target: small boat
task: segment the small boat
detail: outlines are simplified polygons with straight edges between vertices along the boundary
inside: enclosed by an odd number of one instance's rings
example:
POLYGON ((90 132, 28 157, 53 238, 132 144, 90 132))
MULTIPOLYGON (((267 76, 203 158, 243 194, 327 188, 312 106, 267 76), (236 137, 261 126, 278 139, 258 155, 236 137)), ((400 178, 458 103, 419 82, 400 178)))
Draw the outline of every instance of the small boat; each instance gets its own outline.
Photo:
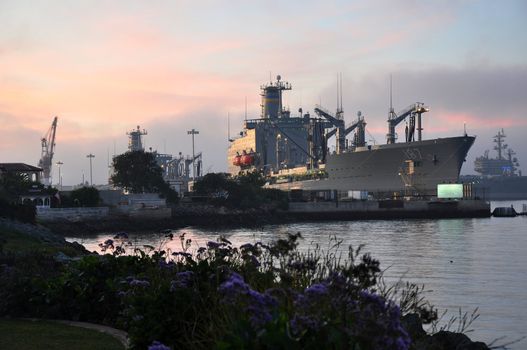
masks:
POLYGON ((492 216, 497 217, 516 217, 518 214, 512 206, 510 207, 498 207, 493 210, 492 215, 492 216))

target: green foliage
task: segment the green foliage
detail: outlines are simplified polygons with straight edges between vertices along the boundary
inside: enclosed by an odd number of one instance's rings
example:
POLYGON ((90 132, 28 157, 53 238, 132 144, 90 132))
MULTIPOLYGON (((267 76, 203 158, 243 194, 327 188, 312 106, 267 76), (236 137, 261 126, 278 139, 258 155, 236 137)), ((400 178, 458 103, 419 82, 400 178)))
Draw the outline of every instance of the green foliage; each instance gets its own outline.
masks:
POLYGON ((74 206, 89 207, 95 207, 99 205, 100 201, 99 191, 94 187, 82 187, 72 191, 69 196, 69 200, 74 206))
POLYGON ((26 193, 31 189, 41 190, 45 187, 41 184, 30 181, 28 177, 22 174, 12 173, 8 172, 3 174, 0 177, 0 216, 25 222, 35 223, 36 211, 34 205, 22 204, 19 203, 19 196, 26 193))
POLYGON ((138 151, 124 153, 113 158, 113 167, 115 172, 111 179, 114 185, 119 186, 133 193, 154 192, 159 192, 164 185, 161 167, 157 164, 153 153, 138 151))
POLYGON ((232 208, 243 209, 267 207, 285 209, 287 208, 287 194, 282 191, 274 189, 267 189, 262 187, 266 180, 260 172, 251 172, 232 179, 228 174, 222 173, 211 173, 207 174, 194 185, 194 193, 199 196, 203 196, 207 198, 208 202, 215 205, 223 205, 232 208))
POLYGON ((0 198, 0 217, 3 217, 28 223, 36 223, 36 209, 34 205, 30 204, 22 204, 10 202, 4 198, 0 198))
POLYGON ((139 151, 125 153, 114 157, 113 162, 114 173, 111 178, 112 183, 132 193, 158 193, 165 197, 169 203, 176 203, 179 199, 177 193, 164 181, 161 168, 156 162, 154 153, 139 151))
MULTIPOLYGON (((191 252, 192 241, 180 235, 181 251, 175 252, 160 246, 159 251, 145 245, 144 250, 129 250, 128 236, 120 234, 100 245, 105 251, 114 253, 101 256, 89 256, 64 264, 44 255, 19 257, 0 255, 0 313, 5 315, 70 319, 107 324, 127 330, 134 349, 144 349, 156 339, 174 348, 201 349, 214 347, 222 349, 255 348, 259 349, 378 348, 406 349, 407 337, 399 322, 399 309, 379 293, 378 283, 380 276, 379 262, 357 249, 351 249, 343 256, 338 254, 340 243, 332 239, 330 252, 322 252, 318 246, 308 252, 296 250, 300 234, 292 235, 267 245, 258 242, 235 247, 224 238, 191 252), (396 341, 402 345, 395 347, 379 347, 380 342, 396 341)), ((407 301, 404 312, 419 312, 422 306, 407 301)), ((168 233, 167 242, 174 237, 168 233)))

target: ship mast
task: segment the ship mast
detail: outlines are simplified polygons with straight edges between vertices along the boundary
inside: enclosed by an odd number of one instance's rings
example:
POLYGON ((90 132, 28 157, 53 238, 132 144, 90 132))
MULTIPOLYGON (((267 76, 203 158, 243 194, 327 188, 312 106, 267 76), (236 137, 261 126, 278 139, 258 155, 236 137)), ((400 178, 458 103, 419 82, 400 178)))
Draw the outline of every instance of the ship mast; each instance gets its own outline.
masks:
POLYGON ((497 135, 494 136, 494 142, 498 145, 493 148, 498 152, 498 158, 499 160, 503 160, 504 158, 502 154, 502 151, 506 151, 504 150, 507 149, 508 145, 504 143, 504 140, 506 136, 503 129, 500 130, 502 131, 498 131, 497 135))
POLYGON ((129 143, 128 148, 130 152, 140 151, 144 151, 144 148, 142 140, 142 136, 147 134, 146 130, 141 130, 139 125, 138 125, 136 130, 132 130, 126 134, 129 135, 129 143))

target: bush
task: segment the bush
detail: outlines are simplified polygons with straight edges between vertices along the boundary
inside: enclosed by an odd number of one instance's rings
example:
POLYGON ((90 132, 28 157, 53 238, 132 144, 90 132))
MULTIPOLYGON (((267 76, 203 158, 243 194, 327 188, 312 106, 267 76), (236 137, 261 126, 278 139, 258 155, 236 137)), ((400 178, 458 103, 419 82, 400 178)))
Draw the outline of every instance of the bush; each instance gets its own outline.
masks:
POLYGON ((261 208, 265 206, 283 209, 287 209, 288 201, 286 193, 280 190, 263 188, 265 180, 261 174, 257 172, 253 172, 233 178, 224 173, 209 173, 195 183, 194 188, 194 193, 200 196, 206 197, 208 202, 214 205, 223 206, 239 209, 261 208))
POLYGON ((36 223, 36 209, 34 205, 30 204, 26 204, 12 203, 0 197, 0 217, 2 217, 27 223, 36 223))
MULTIPOLYGON (((235 247, 224 237, 190 253, 192 242, 180 235, 181 251, 176 252, 145 246, 143 250, 133 250, 131 255, 122 255, 129 249, 127 235, 119 234, 112 240, 100 244, 102 251, 113 253, 100 256, 90 256, 61 265, 41 257, 27 257, 23 260, 4 259, 0 264, 0 284, 6 286, 0 294, 0 313, 14 316, 63 318, 108 324, 128 331, 134 349, 144 349, 157 340, 174 348, 202 349, 207 348, 290 348, 294 349, 313 348, 408 349, 410 339, 400 322, 401 314, 411 312, 436 316, 435 310, 416 295, 400 304, 393 300, 379 288, 380 269, 378 261, 350 247, 346 256, 337 255, 338 242, 334 242, 333 251, 323 253, 318 247, 308 252, 297 251, 299 233, 266 245, 258 242, 235 247)), ((174 239, 170 233, 166 241, 174 239)))
POLYGON ((82 187, 71 191, 69 196, 69 200, 74 206, 89 207, 97 207, 101 201, 100 198, 99 191, 94 187, 82 187))

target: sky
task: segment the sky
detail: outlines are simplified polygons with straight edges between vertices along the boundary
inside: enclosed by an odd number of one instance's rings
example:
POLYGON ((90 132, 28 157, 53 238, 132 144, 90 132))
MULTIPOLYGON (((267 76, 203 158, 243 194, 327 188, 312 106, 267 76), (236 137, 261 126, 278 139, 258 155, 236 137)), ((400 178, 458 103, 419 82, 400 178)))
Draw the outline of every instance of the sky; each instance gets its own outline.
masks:
MULTIPOLYGON (((89 154, 93 153, 93 183, 107 184, 109 158, 127 150, 127 132, 139 125, 148 131, 144 141, 147 148, 176 155, 192 153, 192 143, 187 131, 193 128, 200 131, 195 140, 196 151, 202 151, 204 170, 210 172, 225 171, 229 115, 232 135, 241 130, 246 100, 249 119, 260 116, 260 86, 279 74, 294 87, 284 95, 285 105, 295 114, 299 107, 312 113, 316 103, 335 111, 337 96, 337 75, 342 73, 343 101, 346 122, 351 124, 359 110, 366 117, 369 143, 385 143, 389 105, 389 80, 393 78, 393 101, 396 112, 415 102, 424 102, 431 110, 423 116, 424 139, 462 135, 465 124, 468 134, 478 136, 462 170, 463 174, 473 173, 473 160, 489 148, 493 156, 492 136, 503 127, 510 147, 516 151, 523 173, 527 171, 527 1, 420 1, 414 0, 368 1, 237 1, 134 1, 0 0, 0 162, 21 162, 37 165, 41 150, 40 140, 48 131, 54 116, 58 116, 54 162, 63 161, 61 172, 64 185, 78 184, 89 176, 89 154)), ((53 170, 54 183, 58 182, 58 169, 56 165, 53 170)), ((405 135, 402 123, 397 133, 405 135)))

